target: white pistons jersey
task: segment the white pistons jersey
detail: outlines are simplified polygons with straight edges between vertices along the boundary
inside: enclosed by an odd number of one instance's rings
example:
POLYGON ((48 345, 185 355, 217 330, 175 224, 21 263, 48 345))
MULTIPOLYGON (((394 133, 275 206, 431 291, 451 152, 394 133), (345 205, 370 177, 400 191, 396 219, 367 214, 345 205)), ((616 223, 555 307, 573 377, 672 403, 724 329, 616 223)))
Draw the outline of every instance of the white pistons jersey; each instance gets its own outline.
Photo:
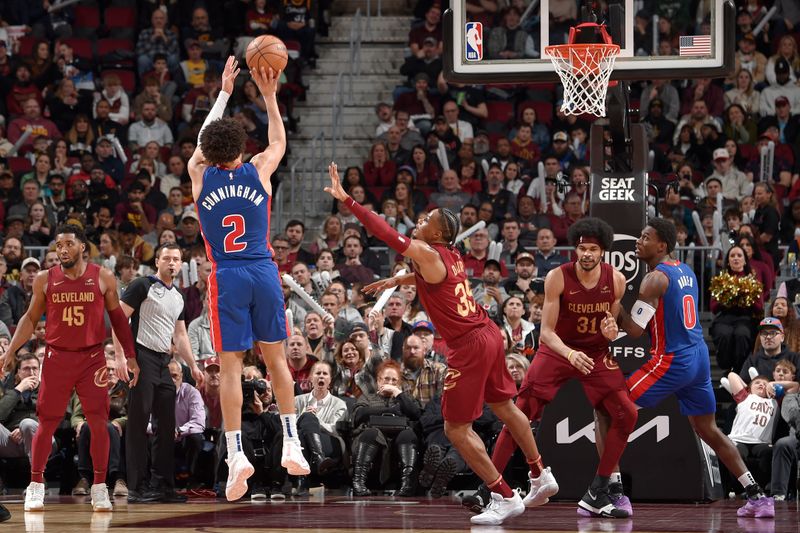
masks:
POLYGON ((771 444, 775 425, 775 418, 778 408, 777 400, 766 398, 762 398, 754 394, 750 394, 737 405, 737 412, 729 438, 736 443, 749 444, 771 444))

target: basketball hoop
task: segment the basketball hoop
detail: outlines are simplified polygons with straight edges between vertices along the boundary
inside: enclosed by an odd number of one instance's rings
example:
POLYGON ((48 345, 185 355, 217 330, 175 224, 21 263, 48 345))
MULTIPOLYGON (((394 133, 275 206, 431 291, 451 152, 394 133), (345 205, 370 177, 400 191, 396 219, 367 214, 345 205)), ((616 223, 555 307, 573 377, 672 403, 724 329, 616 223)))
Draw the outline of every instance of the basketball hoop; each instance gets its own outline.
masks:
POLYGON ((599 117, 604 117, 606 113, 605 105, 607 90, 610 83, 610 76, 613 70, 616 58, 620 51, 620 47, 613 43, 604 25, 592 23, 584 23, 570 29, 569 44, 546 46, 544 51, 549 55, 563 85, 564 91, 561 111, 569 115, 592 114, 599 117), (604 43, 575 43, 583 30, 599 32, 603 39, 604 43))

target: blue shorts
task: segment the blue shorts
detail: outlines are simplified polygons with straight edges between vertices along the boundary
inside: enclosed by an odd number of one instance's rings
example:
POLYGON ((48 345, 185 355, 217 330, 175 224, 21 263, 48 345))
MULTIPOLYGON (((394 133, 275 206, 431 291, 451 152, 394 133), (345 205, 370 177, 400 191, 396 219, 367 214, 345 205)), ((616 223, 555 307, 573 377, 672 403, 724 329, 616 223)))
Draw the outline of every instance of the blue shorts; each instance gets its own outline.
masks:
POLYGON ((716 401, 711 382, 710 359, 707 346, 703 344, 698 344, 679 353, 670 353, 653 357, 626 380, 631 398, 637 406, 644 408, 655 406, 668 396, 674 394, 679 399, 680 410, 683 415, 702 415, 715 413, 716 401))
POLYGON ((208 282, 208 310, 212 341, 216 351, 243 351, 253 348, 254 341, 273 342, 282 341, 288 337, 284 299, 281 280, 277 266, 273 260, 269 259, 232 266, 231 262, 223 265, 212 263, 213 267, 208 282))

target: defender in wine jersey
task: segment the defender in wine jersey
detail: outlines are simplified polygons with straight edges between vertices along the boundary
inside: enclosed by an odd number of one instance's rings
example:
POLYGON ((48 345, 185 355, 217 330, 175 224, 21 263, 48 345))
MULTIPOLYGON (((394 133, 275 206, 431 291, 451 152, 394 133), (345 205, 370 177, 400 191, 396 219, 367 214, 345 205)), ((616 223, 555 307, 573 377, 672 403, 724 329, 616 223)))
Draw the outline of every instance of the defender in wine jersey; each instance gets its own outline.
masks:
POLYGON ((240 384, 244 352, 257 344, 271 376, 283 427, 283 450, 281 464, 292 475, 306 475, 310 473, 297 433, 292 379, 288 369, 283 342, 288 336, 281 280, 268 240, 270 236, 271 177, 285 154, 286 137, 276 98, 277 83, 280 73, 262 69, 249 71, 265 101, 269 120, 268 147, 243 164, 246 131, 235 119, 222 117, 239 71, 237 62, 232 55, 227 60, 222 77, 220 94, 200 130, 197 147, 187 166, 192 183, 193 196, 212 269, 208 282, 209 317, 212 340, 221 360, 221 406, 225 426, 229 473, 225 496, 231 501, 242 497, 248 489, 247 480, 255 471, 242 449, 241 421, 242 391, 240 384))
POLYGON ((33 440, 31 454, 31 482, 26 491, 24 511, 39 511, 43 510, 45 489, 43 473, 51 450, 53 433, 62 420, 72 392, 76 391, 83 407, 91 435, 91 453, 94 475, 91 491, 92 506, 95 511, 112 511, 106 483, 106 473, 109 451, 107 425, 109 408, 108 379, 103 343, 106 337, 104 315, 107 309, 114 331, 127 354, 134 354, 133 339, 127 318, 120 307, 115 276, 110 271, 82 260, 87 241, 81 227, 66 225, 56 231, 56 248, 61 264, 38 274, 34 281, 30 306, 20 320, 5 356, 4 367, 8 372, 13 367, 16 353, 29 339, 42 315, 46 313, 46 349, 42 367, 37 409, 39 425, 33 440))
MULTIPOLYGON (((543 308, 540 347, 529 368, 517 399, 517 405, 532 420, 539 419, 544 408, 555 396, 563 384, 572 378, 580 381, 591 404, 614 414, 609 430, 609 437, 601 455, 596 475, 589 488, 579 503, 580 509, 594 515, 618 518, 630 517, 629 501, 620 497, 613 498, 609 488, 610 478, 637 420, 636 408, 630 399, 621 369, 609 352, 609 341, 616 338, 618 331, 614 318, 625 290, 625 277, 610 265, 602 262, 603 253, 613 245, 613 229, 605 222, 596 218, 583 218, 569 227, 568 240, 576 249, 577 261, 565 264, 549 272, 545 280, 545 300, 543 308)), ((499 471, 504 469, 514 451, 505 434, 501 431, 492 459, 499 471)))
POLYGON ((481 414, 483 405, 486 401, 498 417, 504 421, 520 444, 532 468, 541 468, 541 460, 527 419, 510 401, 516 393, 514 383, 506 367, 502 338, 498 327, 490 321, 485 311, 476 305, 465 273, 463 261, 453 246, 459 227, 457 215, 446 209, 434 210, 421 220, 414 230, 412 239, 398 233, 380 217, 354 201, 343 189, 335 162, 328 168, 332 184, 324 190, 345 204, 373 235, 412 261, 415 272, 374 283, 365 287, 364 292, 373 293, 402 284, 414 284, 429 317, 452 351, 448 358, 448 371, 444 383, 442 406, 446 435, 472 469, 493 493, 485 511, 471 518, 474 524, 495 525, 524 512, 526 503, 541 504, 558 489, 551 474, 533 479, 525 502, 505 482, 486 454, 485 446, 472 429, 472 421, 481 414))
MULTIPOLYGON (((630 313, 621 308, 617 318, 620 328, 633 337, 640 337, 648 328, 651 338, 651 359, 629 377, 627 383, 634 400, 639 407, 653 407, 669 394, 675 394, 679 401, 681 412, 686 415, 698 436, 713 449, 718 457, 744 488, 748 496, 748 503, 737 511, 739 517, 774 518, 774 503, 772 498, 767 498, 745 465, 732 441, 718 429, 715 418, 715 400, 710 378, 710 358, 699 321, 698 304, 698 283, 693 271, 684 264, 669 258, 677 243, 677 230, 671 221, 655 218, 648 222, 636 244, 637 257, 647 264, 650 271, 643 279, 639 291, 639 296, 630 313)), ((604 424, 600 424, 601 431, 598 436, 602 441, 604 424)), ((598 410, 598 416, 609 416, 601 410, 598 410)))

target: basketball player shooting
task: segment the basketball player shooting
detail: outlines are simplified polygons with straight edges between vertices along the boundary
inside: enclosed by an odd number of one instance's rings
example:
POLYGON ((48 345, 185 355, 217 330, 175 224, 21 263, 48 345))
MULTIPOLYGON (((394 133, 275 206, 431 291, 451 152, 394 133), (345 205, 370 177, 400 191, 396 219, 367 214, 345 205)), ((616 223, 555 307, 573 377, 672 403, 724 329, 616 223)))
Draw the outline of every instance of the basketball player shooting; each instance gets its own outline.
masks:
POLYGON ((247 479, 255 472, 242 450, 241 427, 242 389, 241 385, 244 351, 251 348, 256 340, 271 377, 283 428, 283 450, 281 464, 292 475, 307 475, 311 471, 303 455, 297 431, 292 378, 285 358, 284 341, 288 336, 282 288, 278 271, 268 239, 270 228, 271 176, 285 154, 286 137, 276 97, 279 72, 262 68, 251 70, 251 74, 266 103, 269 121, 269 146, 246 163, 242 159, 247 133, 235 119, 222 117, 239 71, 237 61, 231 56, 227 61, 222 77, 221 91, 198 135, 198 146, 187 166, 192 182, 192 191, 212 268, 208 285, 209 318, 212 339, 221 361, 220 399, 225 429, 229 473, 225 496, 231 501, 242 497, 247 490, 247 479))
MULTIPOLYGON (((603 220, 596 218, 583 218, 569 227, 568 240, 575 248, 577 260, 550 271, 545 280, 545 300, 542 313, 542 328, 539 350, 528 371, 517 398, 517 406, 532 420, 539 419, 545 406, 552 401, 562 385, 570 379, 579 379, 591 404, 613 414, 606 444, 595 477, 578 506, 595 516, 623 518, 630 516, 627 502, 613 501, 609 494, 610 477, 627 444, 627 440, 637 421, 636 407, 629 397, 622 371, 609 352, 609 341, 616 338, 618 331, 613 315, 621 307, 620 302, 625 290, 625 276, 608 264, 602 262, 603 253, 613 245, 613 229, 603 220)), ((505 427, 497 440, 492 459, 498 470, 504 470, 515 448, 505 427)))
POLYGON ((473 524, 496 525, 523 512, 526 505, 536 501, 539 505, 558 490, 555 481, 542 487, 533 482, 525 501, 508 486, 487 455, 484 443, 472 429, 472 422, 481 415, 484 401, 505 424, 524 452, 529 464, 541 466, 541 460, 527 418, 510 401, 516 393, 515 383, 506 369, 502 338, 498 328, 473 298, 460 255, 452 246, 459 229, 458 216, 446 209, 435 209, 418 223, 411 239, 397 232, 382 219, 353 200, 342 188, 336 164, 331 162, 329 169, 331 185, 324 190, 344 203, 369 231, 397 252, 411 259, 414 267, 414 273, 379 281, 365 287, 364 292, 375 293, 401 284, 416 285, 419 297, 431 320, 454 353, 448 357, 448 367, 442 400, 445 434, 471 468, 486 484, 492 492, 491 501, 484 512, 471 518, 473 524))
POLYGON ((43 511, 45 490, 43 473, 51 450, 54 431, 62 421, 73 390, 77 392, 91 432, 90 452, 94 471, 90 493, 93 511, 112 511, 112 506, 105 481, 109 454, 109 440, 107 425, 109 410, 108 379, 103 344, 106 339, 104 313, 107 309, 113 330, 129 358, 135 355, 134 343, 128 320, 120 306, 115 276, 108 270, 84 261, 83 254, 86 248, 86 239, 82 229, 72 225, 64 225, 56 231, 56 250, 61 264, 39 273, 34 280, 30 305, 20 320, 5 356, 3 367, 7 372, 14 367, 16 353, 30 338, 44 312, 47 317, 45 334, 46 346, 37 406, 39 425, 33 439, 31 454, 31 481, 26 491, 24 511, 43 511))
MULTIPOLYGON (((716 401, 711 382, 710 357, 698 316, 698 282, 692 269, 669 256, 676 246, 677 231, 673 223, 664 219, 652 218, 635 244, 637 257, 648 265, 650 271, 641 282, 638 299, 629 314, 621 308, 617 319, 622 330, 638 339, 648 328, 651 340, 651 359, 629 377, 627 383, 631 398, 638 407, 654 407, 672 393, 678 398, 681 413, 686 416, 697 435, 712 448, 723 463, 741 484, 748 496, 748 502, 736 512, 741 517, 774 518, 774 500, 766 496, 746 466, 732 441, 718 429, 715 419, 716 401)), ((606 435, 607 409, 598 409, 598 449, 609 444, 606 435)))

